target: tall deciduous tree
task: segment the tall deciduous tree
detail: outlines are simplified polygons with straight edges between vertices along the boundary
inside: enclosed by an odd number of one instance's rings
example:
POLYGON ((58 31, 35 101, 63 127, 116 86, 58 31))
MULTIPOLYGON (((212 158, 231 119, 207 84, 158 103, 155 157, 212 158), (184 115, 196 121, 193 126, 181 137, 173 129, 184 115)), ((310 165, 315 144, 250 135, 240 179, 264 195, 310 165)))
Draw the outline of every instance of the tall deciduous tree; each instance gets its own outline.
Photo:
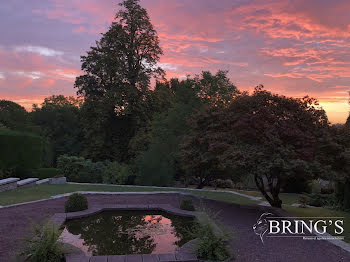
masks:
POLYGON ((158 185, 169 185, 177 178, 179 173, 183 173, 178 159, 179 147, 185 134, 189 131, 188 120, 192 114, 204 106, 221 108, 229 104, 238 92, 236 88, 227 77, 227 71, 219 71, 215 74, 205 71, 200 75, 180 81, 177 79, 171 79, 169 83, 173 96, 174 103, 172 107, 164 113, 157 116, 150 129, 149 136, 145 137, 149 143, 139 143, 148 146, 147 150, 139 154, 135 161, 136 166, 138 170, 138 182, 143 184, 158 185))
POLYGON ((152 77, 161 78, 165 72, 157 66, 162 51, 159 45, 159 40, 148 15, 146 10, 139 5, 139 0, 125 0, 119 5, 123 8, 117 13, 114 21, 107 32, 103 34, 101 39, 97 41, 95 47, 91 47, 86 56, 81 56, 82 68, 85 74, 76 78, 75 86, 78 90, 78 94, 85 97, 85 125, 87 143, 86 154, 95 160, 107 157, 121 161, 127 160, 128 144, 138 128, 146 122, 152 113, 147 111, 144 106, 148 96, 150 81, 152 77))
POLYGON ((279 198, 280 188, 287 178, 294 175, 302 169, 305 176, 311 175, 315 160, 318 139, 322 136, 324 128, 328 126, 328 122, 325 112, 317 106, 317 101, 310 98, 296 99, 272 94, 258 87, 251 96, 245 93, 235 98, 228 107, 223 109, 217 108, 206 110, 194 118, 191 125, 192 131, 185 141, 182 151, 182 160, 188 171, 195 176, 204 179, 210 179, 216 175, 225 175, 229 169, 235 170, 237 174, 253 174, 258 188, 272 206, 281 207, 282 202, 279 198))

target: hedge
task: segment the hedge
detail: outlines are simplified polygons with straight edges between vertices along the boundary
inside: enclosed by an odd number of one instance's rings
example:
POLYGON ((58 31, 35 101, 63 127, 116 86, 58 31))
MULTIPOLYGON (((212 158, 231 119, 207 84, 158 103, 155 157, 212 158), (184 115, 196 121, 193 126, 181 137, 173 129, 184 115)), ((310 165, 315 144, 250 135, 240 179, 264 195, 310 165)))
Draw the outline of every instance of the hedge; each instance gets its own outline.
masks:
POLYGON ((41 168, 37 169, 32 172, 32 176, 40 179, 51 178, 57 176, 61 174, 60 170, 56 168, 41 168))
POLYGON ((34 169, 40 168, 42 163, 43 145, 43 141, 41 137, 36 135, 19 132, 12 131, 8 130, 0 130, 0 169, 5 170, 14 170, 17 176, 22 176, 26 171, 34 169))

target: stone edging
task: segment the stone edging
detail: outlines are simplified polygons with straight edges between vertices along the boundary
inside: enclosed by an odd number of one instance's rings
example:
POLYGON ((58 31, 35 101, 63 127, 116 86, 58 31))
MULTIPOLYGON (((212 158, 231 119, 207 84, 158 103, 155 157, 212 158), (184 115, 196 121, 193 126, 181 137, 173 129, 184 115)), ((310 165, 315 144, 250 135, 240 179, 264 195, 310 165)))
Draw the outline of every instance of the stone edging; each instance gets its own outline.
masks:
MULTIPOLYGON (((236 195, 250 199, 256 201, 260 201, 263 199, 260 197, 256 197, 245 194, 227 190, 216 190, 200 189, 190 188, 170 187, 148 186, 130 185, 122 185, 108 184, 88 183, 66 182, 68 183, 66 184, 81 185, 87 185, 106 186, 128 188, 132 187, 133 188, 137 187, 138 188, 144 188, 163 189, 168 189, 185 190, 190 191, 209 192, 214 192, 227 193, 236 195)), ((176 191, 179 192, 181 191, 176 191)))
MULTIPOLYGON (((68 255, 66 258, 66 262, 80 262, 84 261, 89 262, 161 262, 175 262, 184 261, 193 262, 198 261, 196 254, 193 251, 193 245, 197 239, 195 239, 188 242, 175 253, 165 254, 153 254, 131 255, 107 256, 95 256, 87 257, 84 255, 77 254, 73 255, 68 255)), ((167 204, 157 204, 143 205, 103 205, 99 207, 87 209, 83 211, 67 213, 56 213, 51 217, 50 221, 59 227, 63 225, 66 220, 76 219, 85 217, 105 211, 120 210, 152 210, 163 211, 175 215, 190 217, 196 217, 196 212, 183 210, 179 209, 167 204)))
POLYGON ((7 208, 15 207, 23 205, 38 203, 45 201, 67 197, 75 193, 79 193, 89 195, 87 194, 96 195, 144 195, 165 194, 177 194, 185 196, 190 196, 196 198, 201 199, 201 197, 189 193, 177 191, 158 191, 138 192, 115 192, 95 191, 75 191, 73 192, 52 196, 49 198, 31 201, 20 203, 9 205, 4 206, 0 206, 0 209, 7 208))

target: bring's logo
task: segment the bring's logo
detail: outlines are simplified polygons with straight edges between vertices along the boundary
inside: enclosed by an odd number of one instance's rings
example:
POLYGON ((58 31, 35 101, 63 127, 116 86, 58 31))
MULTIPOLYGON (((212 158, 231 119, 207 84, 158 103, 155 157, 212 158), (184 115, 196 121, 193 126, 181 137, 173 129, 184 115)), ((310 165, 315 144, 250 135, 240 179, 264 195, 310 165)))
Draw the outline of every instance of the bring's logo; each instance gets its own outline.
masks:
POLYGON ((306 240, 331 240, 338 239, 342 240, 345 238, 342 235, 344 231, 344 217, 304 217, 301 219, 294 217, 278 217, 271 213, 263 213, 258 219, 256 223, 253 226, 254 233, 259 236, 264 245, 264 237, 300 237, 306 240))

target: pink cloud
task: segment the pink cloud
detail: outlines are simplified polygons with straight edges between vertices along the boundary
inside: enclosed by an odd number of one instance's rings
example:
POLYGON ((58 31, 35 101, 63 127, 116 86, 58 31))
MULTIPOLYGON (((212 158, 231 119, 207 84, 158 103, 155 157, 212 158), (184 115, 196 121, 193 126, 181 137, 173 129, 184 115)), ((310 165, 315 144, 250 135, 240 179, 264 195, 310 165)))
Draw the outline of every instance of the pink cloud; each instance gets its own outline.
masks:
MULTIPOLYGON (((164 53, 161 61, 166 67, 168 77, 182 77, 188 74, 196 74, 203 70, 215 71, 219 69, 230 70, 229 76, 240 89, 250 90, 256 85, 261 83, 273 91, 298 97, 308 94, 320 98, 323 102, 335 103, 344 108, 343 100, 347 98, 348 84, 350 80, 350 15, 350 3, 346 0, 327 1, 323 0, 282 0, 246 0, 220 0, 220 5, 211 0, 194 0, 190 1, 174 0, 141 0, 141 4, 148 10, 151 20, 158 32, 164 53)), ((33 26, 32 32, 37 33, 36 37, 19 38, 22 34, 12 35, 10 30, 5 32, 4 44, 0 43, 0 95, 7 93, 30 97, 31 91, 37 97, 54 92, 63 92, 67 94, 74 94, 73 83, 75 76, 80 74, 80 66, 77 57, 84 55, 90 45, 100 38, 99 34, 106 31, 116 12, 120 1, 106 0, 55 0, 44 2, 35 0, 29 5, 25 0, 18 0, 21 14, 28 21, 40 20, 39 26, 33 26), (28 41, 34 46, 48 49, 30 49, 38 52, 14 52, 15 47, 26 45, 28 41), (53 54, 61 51, 63 55, 47 56, 42 54, 53 54), (46 22, 51 25, 46 28, 46 22)), ((29 29, 30 23, 20 26, 29 29)), ((346 109, 338 111, 344 116, 346 109)), ((18 21, 14 13, 14 24, 18 21)), ((338 107, 327 106, 334 109, 338 107)), ((345 119, 337 117, 333 119, 345 119)))

